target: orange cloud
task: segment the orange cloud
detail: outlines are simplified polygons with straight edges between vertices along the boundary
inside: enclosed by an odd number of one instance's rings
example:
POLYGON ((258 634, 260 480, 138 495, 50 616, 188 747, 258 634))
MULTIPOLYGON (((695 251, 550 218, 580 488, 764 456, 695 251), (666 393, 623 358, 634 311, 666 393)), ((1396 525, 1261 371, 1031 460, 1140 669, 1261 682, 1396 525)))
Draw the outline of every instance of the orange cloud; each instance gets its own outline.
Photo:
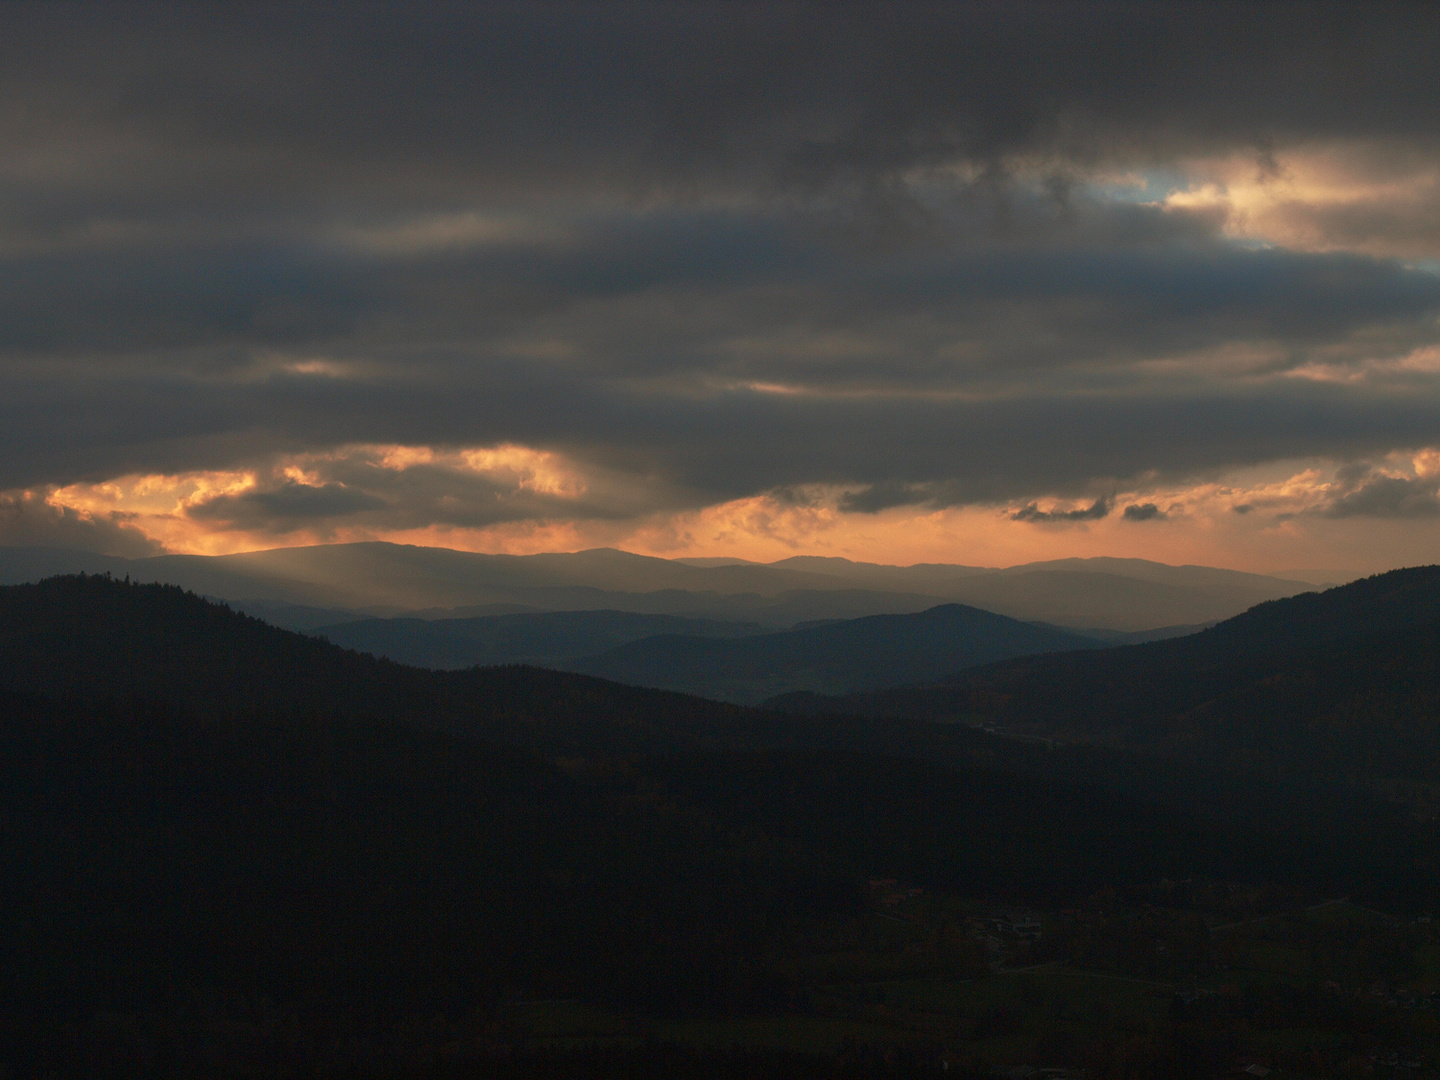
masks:
POLYGON ((1223 217, 1227 234, 1240 239, 1258 240, 1296 250, 1319 251, 1342 250, 1405 258, 1433 258, 1440 254, 1440 161, 1414 148, 1376 140, 1301 144, 1277 151, 1260 161, 1252 154, 1186 162, 1184 168, 1191 185, 1165 196, 1161 205, 1178 210, 1211 211, 1223 217))
MULTIPOLYGON (((560 508, 591 493, 591 480, 556 453, 510 444, 459 449, 385 444, 363 444, 292 455, 248 469, 120 476, 100 483, 79 483, 53 489, 43 499, 48 506, 84 519, 123 517, 128 526, 170 551, 199 554, 224 554, 276 546, 276 531, 246 527, 225 514, 203 513, 207 508, 279 487, 287 491, 319 491, 346 486, 333 480, 338 469, 351 483, 387 474, 403 487, 406 473, 414 469, 478 479, 490 490, 540 497, 560 508)), ((408 526, 390 521, 374 521, 359 513, 354 520, 298 521, 283 530, 284 544, 301 544, 379 539, 472 548, 512 534, 527 549, 543 536, 559 542, 576 533, 573 523, 527 520, 492 530, 426 523, 408 526)), ((455 495, 439 494, 436 502, 458 501, 455 495)))

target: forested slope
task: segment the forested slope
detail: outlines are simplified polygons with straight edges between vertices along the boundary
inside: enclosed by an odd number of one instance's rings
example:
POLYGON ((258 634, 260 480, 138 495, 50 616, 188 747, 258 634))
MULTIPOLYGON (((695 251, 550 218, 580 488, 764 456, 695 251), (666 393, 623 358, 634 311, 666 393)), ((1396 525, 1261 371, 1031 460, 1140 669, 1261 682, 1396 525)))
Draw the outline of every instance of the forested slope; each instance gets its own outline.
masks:
POLYGON ((1440 756, 1440 567, 1419 567, 1371 577, 1338 588, 1265 603, 1205 631, 1186 637, 1083 654, 1062 653, 1016 659, 958 674, 938 685, 832 698, 792 698, 779 704, 796 711, 997 723, 1017 730, 1274 771, 1350 780, 1420 798, 1415 785, 1428 789, 1440 756))

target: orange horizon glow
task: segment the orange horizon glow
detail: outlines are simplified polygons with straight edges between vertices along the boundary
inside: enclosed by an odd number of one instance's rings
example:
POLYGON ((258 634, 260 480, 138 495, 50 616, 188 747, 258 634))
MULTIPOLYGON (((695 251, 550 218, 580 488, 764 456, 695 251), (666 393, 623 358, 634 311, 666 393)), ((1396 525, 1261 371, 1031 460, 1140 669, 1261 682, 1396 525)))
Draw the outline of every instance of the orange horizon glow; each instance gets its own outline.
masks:
MULTIPOLYGON (((1312 512, 1335 486, 1324 463, 1294 463, 1184 486, 1117 491, 1110 516, 1090 521, 1036 522, 1013 519, 1019 504, 892 508, 875 514, 842 510, 843 489, 819 488, 786 498, 762 494, 696 509, 642 512, 614 520, 562 514, 569 505, 618 482, 551 452, 506 444, 445 450, 421 446, 361 446, 293 456, 261 468, 125 476, 94 484, 73 484, 43 493, 46 504, 84 520, 115 523, 176 554, 221 555, 288 547, 375 540, 484 553, 528 554, 612 547, 659 557, 731 557, 766 563, 799 554, 839 556, 858 561, 900 565, 931 562, 1000 567, 1067 557, 1132 557, 1173 564, 1200 564, 1263 573, 1316 569, 1359 574, 1438 560, 1431 522, 1358 518, 1330 520, 1312 512), (411 469, 444 470, 459 483, 480 482, 549 499, 558 513, 475 528, 441 523, 405 525, 355 514, 352 519, 309 523, 284 531, 247 529, 194 512, 215 499, 242 497, 268 482, 319 487, 337 462, 397 476, 411 469), (1124 506, 1153 504, 1161 518, 1135 522, 1122 516, 1124 506)), ((1440 450, 1431 448, 1389 457, 1381 467, 1396 476, 1440 476, 1440 450)), ((1091 500, 1040 500, 1041 509, 1075 509, 1091 500)))

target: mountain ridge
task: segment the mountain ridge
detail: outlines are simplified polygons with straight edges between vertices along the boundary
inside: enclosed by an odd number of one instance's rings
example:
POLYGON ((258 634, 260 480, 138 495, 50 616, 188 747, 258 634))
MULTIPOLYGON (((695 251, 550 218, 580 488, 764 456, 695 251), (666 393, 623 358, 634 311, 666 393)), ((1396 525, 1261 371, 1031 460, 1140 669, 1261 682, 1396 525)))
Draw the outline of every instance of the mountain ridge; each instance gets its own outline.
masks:
MULTIPOLYGON (((273 549, 225 556, 168 555, 131 559, 49 549, 0 548, 0 582, 21 583, 58 573, 99 572, 173 584, 232 603, 249 603, 283 615, 284 608, 321 608, 371 616, 425 614, 496 605, 547 610, 614 610, 760 622, 779 630, 801 621, 920 611, 943 602, 961 603, 1021 619, 1070 627, 1131 632, 1220 620, 1265 600, 1309 589, 1303 583, 1215 568, 1173 567, 1141 560, 1081 561, 1023 565, 996 570, 938 563, 897 568, 808 555, 767 564, 705 559, 705 566, 608 549, 534 555, 492 555, 378 542, 273 549)), ((298 614, 306 630, 315 622, 298 614)))
POLYGON ((1217 762, 1275 770, 1314 769, 1334 779, 1403 797, 1427 814, 1440 808, 1440 787, 1432 780, 1440 763, 1440 676, 1433 659, 1440 650, 1440 565, 1394 570, 1329 590, 1270 601, 1191 636, 1079 654, 1058 653, 1007 660, 959 673, 936 685, 859 693, 831 698, 799 694, 767 704, 800 712, 990 723, 1022 734, 1124 747, 1169 757, 1208 756, 1217 762))
POLYGON ((893 685, 936 677, 1009 656, 1069 649, 1090 649, 1100 646, 1094 639, 1054 628, 1037 626, 953 602, 908 615, 877 615, 776 633, 725 638, 704 638, 667 635, 634 641, 596 656, 568 661, 564 667, 620 682, 660 687, 754 705, 777 693, 839 685, 855 689, 893 685))

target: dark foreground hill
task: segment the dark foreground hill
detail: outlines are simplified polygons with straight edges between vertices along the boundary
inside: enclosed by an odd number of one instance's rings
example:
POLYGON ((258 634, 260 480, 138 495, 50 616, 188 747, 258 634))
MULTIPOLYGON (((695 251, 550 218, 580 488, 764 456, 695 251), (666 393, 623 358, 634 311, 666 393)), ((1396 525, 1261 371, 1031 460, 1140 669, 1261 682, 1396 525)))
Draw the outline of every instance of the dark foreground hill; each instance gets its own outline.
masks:
POLYGON ((956 675, 939 685, 828 699, 794 696, 783 703, 790 710, 993 723, 1033 734, 1119 746, 1172 757, 1204 758, 1273 775, 1304 773, 1358 783, 1431 805, 1440 746, 1440 566, 1390 572, 1326 591, 1267 602, 1205 631, 1187 637, 1084 654, 1057 654, 1012 660, 956 675))
POLYGON ((623 682, 675 690, 744 703, 755 703, 778 694, 796 691, 832 693, 933 681, 966 668, 1015 656, 1096 647, 1096 640, 1055 628, 1038 626, 960 604, 947 604, 914 614, 872 616, 772 634, 727 638, 669 634, 639 640, 584 659, 566 661, 566 668, 623 682))
POLYGON ((203 712, 207 715, 308 717, 322 714, 415 724, 459 734, 540 747, 551 753, 591 750, 618 752, 692 747, 744 717, 740 710, 717 703, 608 684, 582 676, 515 666, 443 672, 426 671, 346 650, 323 640, 282 630, 170 586, 126 584, 102 577, 80 576, 0 589, 0 686, 35 698, 88 702, 137 700, 203 712))
POLYGON ((936 908, 936 925, 890 946, 885 936, 907 919, 877 909, 870 880, 903 880, 941 896, 1058 906, 1164 879, 1246 881, 1300 897, 1352 892, 1422 908, 1435 901, 1430 835, 1377 817, 1364 842, 1252 820, 1222 821, 1056 777, 983 765, 983 750, 1006 746, 952 725, 789 719, 693 698, 523 667, 440 673, 407 668, 269 627, 171 588, 69 577, 0 591, 0 922, 0 1055, 22 1075, 61 1072, 26 1047, 91 1042, 151 1062, 155 1075, 187 1075, 153 1056, 176 1045, 196 1059, 245 1042, 212 1016, 277 1016, 265 1046, 317 1062, 341 1045, 367 1061, 393 1043, 421 1056, 435 1017, 471 1017, 467 1046, 496 1044, 497 1011, 506 1000, 563 998, 661 1013, 805 1015, 819 972, 905 969, 958 979, 988 970, 959 909, 936 908), (135 1015, 160 1017, 141 1037, 125 1027, 135 1015))

